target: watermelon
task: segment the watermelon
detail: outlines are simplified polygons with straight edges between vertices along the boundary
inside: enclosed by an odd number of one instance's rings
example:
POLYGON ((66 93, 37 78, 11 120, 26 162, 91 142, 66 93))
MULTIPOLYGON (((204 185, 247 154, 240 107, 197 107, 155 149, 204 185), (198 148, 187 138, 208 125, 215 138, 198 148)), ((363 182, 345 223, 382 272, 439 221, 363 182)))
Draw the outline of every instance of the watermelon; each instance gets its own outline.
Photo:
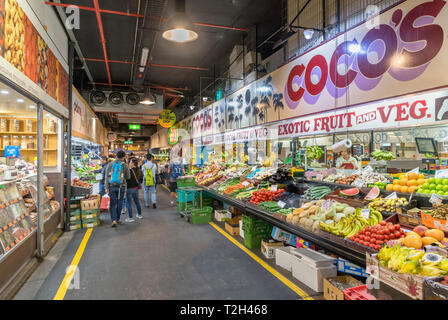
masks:
POLYGON ((359 194, 359 189, 357 188, 353 188, 349 189, 343 190, 340 191, 340 195, 343 196, 351 197, 355 196, 359 194))
POLYGON ((374 186, 369 192, 365 198, 365 200, 371 201, 372 200, 376 198, 380 195, 380 190, 378 186, 374 186))

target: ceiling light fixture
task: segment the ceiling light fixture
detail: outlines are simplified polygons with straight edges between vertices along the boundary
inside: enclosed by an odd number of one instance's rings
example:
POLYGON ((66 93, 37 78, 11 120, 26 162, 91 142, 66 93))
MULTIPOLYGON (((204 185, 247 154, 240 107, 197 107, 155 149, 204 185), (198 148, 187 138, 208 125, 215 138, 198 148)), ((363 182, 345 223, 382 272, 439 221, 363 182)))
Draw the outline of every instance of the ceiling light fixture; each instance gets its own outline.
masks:
POLYGON ((33 105, 30 105, 29 108, 31 109, 35 109, 37 107, 33 105))
POLYGON ((194 25, 191 20, 186 13, 185 6, 185 0, 175 0, 175 11, 168 19, 165 26, 162 36, 167 40, 180 43, 185 43, 189 42, 194 41, 198 38, 198 33, 194 30, 196 29, 194 25))
POLYGON ((9 93, 9 91, 7 90, 1 90, 0 93, 4 95, 8 95, 9 93))
POLYGON ((25 101, 26 100, 20 98, 15 101, 18 103, 24 103, 25 101))
POLYGON ((147 64, 149 55, 149 49, 145 47, 142 50, 140 65, 139 70, 142 73, 144 70, 147 64))
POLYGON ((311 39, 314 33, 314 30, 310 29, 305 29, 303 32, 305 39, 309 40, 310 39, 311 39))
POLYGON ((144 97, 140 102, 141 104, 148 105, 154 105, 156 102, 156 97, 151 93, 149 89, 148 89, 144 97))

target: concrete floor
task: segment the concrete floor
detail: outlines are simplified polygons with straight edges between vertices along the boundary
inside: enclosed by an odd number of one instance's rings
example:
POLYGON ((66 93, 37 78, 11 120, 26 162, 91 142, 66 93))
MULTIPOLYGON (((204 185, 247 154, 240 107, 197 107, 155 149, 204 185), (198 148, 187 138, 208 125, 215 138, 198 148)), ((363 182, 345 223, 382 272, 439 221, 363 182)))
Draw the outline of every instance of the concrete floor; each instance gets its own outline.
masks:
MULTIPOLYGON (((66 290, 65 300, 88 299, 195 299, 199 300, 208 299, 245 299, 263 300, 278 299, 301 299, 299 296, 240 249, 209 225, 191 225, 178 216, 173 208, 168 207, 168 192, 159 187, 157 210, 144 208, 143 219, 134 223, 120 225, 116 228, 110 228, 109 214, 103 214, 101 226, 93 230, 79 265, 79 289, 66 290)), ((71 262, 85 234, 85 229, 66 233, 62 236, 45 260, 18 293, 15 299, 53 299, 64 277, 66 268, 71 262)), ((320 298, 303 284, 293 281, 312 297, 320 298)), ((293 280, 289 272, 278 270, 289 279, 293 280)), ((270 261, 272 267, 276 264, 270 261)))

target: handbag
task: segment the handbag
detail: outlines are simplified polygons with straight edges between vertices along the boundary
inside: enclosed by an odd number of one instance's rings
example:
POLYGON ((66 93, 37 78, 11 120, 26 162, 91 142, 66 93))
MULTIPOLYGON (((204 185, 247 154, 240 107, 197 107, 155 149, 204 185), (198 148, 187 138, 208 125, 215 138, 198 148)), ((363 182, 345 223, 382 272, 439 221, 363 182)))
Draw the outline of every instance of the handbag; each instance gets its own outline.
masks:
POLYGON ((110 199, 109 194, 108 196, 107 194, 103 196, 101 200, 100 209, 103 210, 109 210, 110 203, 110 199))
POLYGON ((132 168, 131 171, 132 172, 134 176, 136 181, 137 181, 138 185, 138 187, 136 187, 140 190, 141 188, 142 190, 141 183, 137 177, 134 170, 132 168))

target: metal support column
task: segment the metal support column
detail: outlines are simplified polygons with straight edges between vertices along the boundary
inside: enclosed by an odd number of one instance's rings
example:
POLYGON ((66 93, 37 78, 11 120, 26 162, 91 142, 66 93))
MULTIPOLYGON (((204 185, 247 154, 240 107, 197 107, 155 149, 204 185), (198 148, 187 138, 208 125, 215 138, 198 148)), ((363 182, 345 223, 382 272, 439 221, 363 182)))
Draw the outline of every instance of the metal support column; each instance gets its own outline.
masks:
POLYGON ((322 23, 323 37, 324 42, 326 39, 326 30, 325 32, 326 24, 326 1, 324 0, 322 0, 322 15, 323 21, 322 23))
POLYGON ((340 0, 337 0, 337 28, 339 34, 341 31, 341 15, 340 0))
POLYGON ((65 206, 66 210, 65 225, 65 231, 69 231, 70 213, 71 185, 71 168, 72 166, 71 159, 72 143, 71 145, 72 131, 72 114, 73 110, 72 105, 72 98, 73 74, 74 52, 74 43, 69 41, 69 55, 68 59, 69 69, 69 83, 68 88, 69 114, 67 127, 67 131, 66 138, 67 136, 66 146, 67 150, 66 151, 67 156, 66 161, 67 174, 66 191, 66 196, 65 194, 66 201, 65 206))
POLYGON ((45 218, 43 212, 43 194, 44 190, 43 179, 43 118, 43 107, 41 103, 38 103, 37 108, 37 193, 38 197, 37 202, 37 254, 38 258, 43 258, 44 254, 44 220, 45 218))
POLYGON ((256 23, 255 28, 255 59, 256 57, 255 66, 255 71, 256 73, 255 80, 258 80, 258 41, 258 26, 256 23))

